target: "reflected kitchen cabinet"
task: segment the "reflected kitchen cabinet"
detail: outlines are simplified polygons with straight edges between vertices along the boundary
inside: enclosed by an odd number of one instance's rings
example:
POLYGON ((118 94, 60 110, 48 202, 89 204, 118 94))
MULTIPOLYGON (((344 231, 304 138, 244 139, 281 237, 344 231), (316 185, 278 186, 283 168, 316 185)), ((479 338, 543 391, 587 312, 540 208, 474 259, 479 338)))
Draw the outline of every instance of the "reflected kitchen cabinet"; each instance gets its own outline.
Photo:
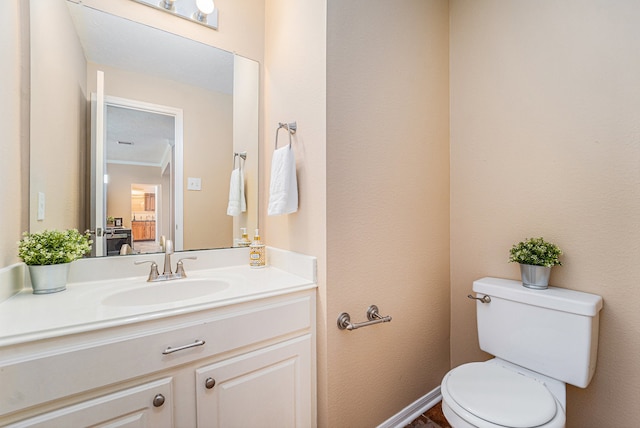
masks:
POLYGON ((156 228, 156 221, 147 220, 145 221, 132 221, 132 232, 134 241, 140 241, 155 240, 156 228))
POLYGON ((144 210, 147 211, 155 211, 156 207, 155 206, 155 193, 145 193, 144 196, 144 210))

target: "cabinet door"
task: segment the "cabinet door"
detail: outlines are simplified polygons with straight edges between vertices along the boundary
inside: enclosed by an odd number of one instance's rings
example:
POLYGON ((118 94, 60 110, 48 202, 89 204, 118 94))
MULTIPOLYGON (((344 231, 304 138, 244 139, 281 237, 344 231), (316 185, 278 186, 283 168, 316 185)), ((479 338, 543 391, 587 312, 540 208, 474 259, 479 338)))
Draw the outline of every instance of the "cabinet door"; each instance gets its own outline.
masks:
POLYGON ((9 426, 13 428, 22 427, 75 427, 88 426, 117 428, 154 428, 173 427, 172 377, 159 380, 86 401, 25 420, 9 426))
POLYGON ((144 210, 147 211, 155 211, 155 193, 145 193, 144 196, 144 210))
POLYGON ((144 223, 137 221, 132 221, 132 230, 133 240, 136 241, 141 240, 143 239, 144 231, 144 223))
POLYGON ((265 428, 308 427, 315 426, 312 413, 312 400, 315 396, 312 392, 314 384, 311 367, 311 335, 306 335, 201 368, 196 371, 197 424, 199 428, 261 427, 265 428))

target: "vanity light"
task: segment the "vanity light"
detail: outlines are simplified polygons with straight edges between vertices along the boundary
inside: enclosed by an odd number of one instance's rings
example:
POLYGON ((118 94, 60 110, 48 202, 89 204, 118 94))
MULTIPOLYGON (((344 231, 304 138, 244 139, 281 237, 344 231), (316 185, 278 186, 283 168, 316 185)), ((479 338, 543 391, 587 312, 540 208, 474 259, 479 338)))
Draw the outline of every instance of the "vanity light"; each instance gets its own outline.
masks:
POLYGON ((196 0, 196 6, 198 10, 194 15, 194 19, 200 22, 206 22, 207 16, 213 12, 215 8, 214 1, 212 0, 196 0))
POLYGON ((137 2, 172 14, 206 26, 217 30, 218 26, 218 9, 215 8, 214 0, 132 0, 137 2))
POLYGON ((169 11, 173 11, 174 9, 174 4, 175 0, 162 0, 160 4, 160 6, 169 11))

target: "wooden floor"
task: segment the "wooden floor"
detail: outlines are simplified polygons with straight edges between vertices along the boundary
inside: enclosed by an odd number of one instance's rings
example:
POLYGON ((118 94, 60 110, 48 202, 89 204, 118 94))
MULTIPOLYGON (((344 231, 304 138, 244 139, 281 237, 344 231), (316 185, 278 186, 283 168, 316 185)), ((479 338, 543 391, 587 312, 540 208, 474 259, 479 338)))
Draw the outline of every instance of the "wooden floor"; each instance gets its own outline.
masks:
POLYGON ((417 418, 410 424, 405 427, 406 428, 452 428, 448 422, 444 416, 442 410, 441 405, 441 401, 439 403, 417 418))

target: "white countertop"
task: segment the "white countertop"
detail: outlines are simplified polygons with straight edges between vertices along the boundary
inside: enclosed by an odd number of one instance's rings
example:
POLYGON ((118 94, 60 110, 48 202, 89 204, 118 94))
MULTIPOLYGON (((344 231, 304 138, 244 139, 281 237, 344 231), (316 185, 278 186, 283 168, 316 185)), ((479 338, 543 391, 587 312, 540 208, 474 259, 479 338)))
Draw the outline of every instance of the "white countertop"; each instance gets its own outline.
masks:
MULTIPOLYGON (((35 295, 27 288, 0 303, 0 347, 9 346, 21 343, 124 325, 225 306, 278 295, 315 288, 315 282, 307 275, 301 276, 272 265, 261 269, 253 269, 246 265, 187 271, 188 278, 162 282, 147 283, 145 276, 68 283, 66 291, 52 294, 35 295), (202 280, 207 278, 229 282, 229 287, 213 294, 181 300, 177 302, 136 305, 116 305, 103 303, 106 298, 120 292, 137 288, 155 287, 152 293, 163 293, 163 287, 188 287, 190 280, 202 280)), ((274 255, 286 261, 280 265, 286 268, 290 260, 285 252, 274 255)))

